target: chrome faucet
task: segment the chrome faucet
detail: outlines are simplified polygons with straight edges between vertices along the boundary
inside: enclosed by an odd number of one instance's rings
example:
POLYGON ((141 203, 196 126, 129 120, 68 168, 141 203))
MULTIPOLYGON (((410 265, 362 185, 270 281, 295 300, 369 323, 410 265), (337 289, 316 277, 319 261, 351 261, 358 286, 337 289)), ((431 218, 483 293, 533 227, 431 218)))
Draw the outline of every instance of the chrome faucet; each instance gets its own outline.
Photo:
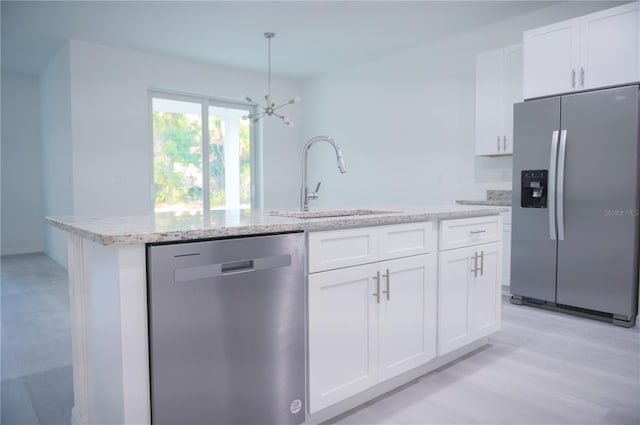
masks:
POLYGON ((334 148, 336 152, 338 167, 341 173, 346 173, 344 161, 340 147, 335 141, 334 139, 328 136, 316 136, 309 140, 306 144, 303 149, 302 177, 301 198, 301 211, 308 211, 309 209, 308 203, 310 199, 314 200, 318 198, 318 192, 322 182, 318 182, 314 192, 309 192, 307 185, 307 175, 308 153, 310 146, 317 142, 322 141, 330 143, 334 148))

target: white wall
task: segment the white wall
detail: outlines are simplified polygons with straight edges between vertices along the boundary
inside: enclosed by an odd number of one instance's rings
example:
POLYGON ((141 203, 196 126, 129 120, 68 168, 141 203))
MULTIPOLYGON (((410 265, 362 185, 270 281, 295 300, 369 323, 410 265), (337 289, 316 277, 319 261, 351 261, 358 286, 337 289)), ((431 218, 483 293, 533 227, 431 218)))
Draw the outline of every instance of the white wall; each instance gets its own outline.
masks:
POLYGON ((2 73, 1 85, 2 119, 1 142, 1 251, 2 255, 30 253, 43 251, 45 239, 44 208, 42 181, 41 145, 40 138, 40 110, 39 83, 37 78, 12 74, 2 73))
MULTIPOLYGON (((72 114, 74 215, 106 214, 113 215, 148 213, 152 211, 152 144, 150 135, 148 89, 168 90, 240 100, 240 94, 244 93, 258 99, 266 88, 266 74, 218 67, 139 52, 78 41, 71 41, 71 100, 72 114)), ((299 175, 299 154, 303 143, 299 127, 290 128, 273 118, 262 120, 263 196, 265 208, 281 208, 297 205, 299 184, 291 177, 299 175)), ((301 84, 273 77, 272 92, 277 99, 285 100, 300 94, 301 84)), ((300 105, 292 105, 286 112, 293 122, 300 123, 300 105)))
MULTIPOLYGON (((213 66, 151 54, 79 41, 71 40, 48 66, 41 78, 43 130, 43 165, 46 215, 132 215, 150 213, 153 209, 152 188, 152 143, 150 135, 150 111, 148 92, 153 89, 239 100, 242 93, 260 99, 266 87, 266 74, 213 66)), ((299 126, 291 128, 274 119, 261 120, 257 129, 262 135, 258 155, 262 160, 257 172, 262 205, 267 209, 294 208, 298 203, 301 148, 304 143, 299 126)), ((276 100, 285 100, 300 94, 301 86, 298 82, 272 77, 272 93, 276 100)), ((47 253, 62 263, 66 263, 66 245, 59 231, 47 227, 47 253)), ((301 120, 300 105, 292 105, 285 113, 298 125, 301 120)))
MULTIPOLYGON (((58 53, 47 66, 40 77, 40 104, 42 144, 42 170, 44 201, 44 212, 46 216, 61 216, 73 214, 73 195, 72 186, 73 182, 72 161, 70 67, 68 43, 58 53)), ((51 257, 66 267, 67 258, 66 251, 66 244, 63 232, 50 226, 45 226, 46 235, 45 252, 51 257)))
POLYGON ((324 184, 318 201, 312 201, 314 205, 402 205, 415 206, 453 202, 457 199, 484 199, 486 189, 511 189, 511 157, 497 158, 474 157, 475 108, 475 57, 477 53, 519 43, 524 30, 584 14, 610 6, 608 2, 578 3, 568 2, 376 60, 316 78, 305 85, 304 98, 308 100, 304 106, 305 137, 322 132, 332 136, 342 145, 348 173, 340 176, 334 166, 335 160, 329 147, 313 148, 309 173, 311 185, 322 179, 324 184))

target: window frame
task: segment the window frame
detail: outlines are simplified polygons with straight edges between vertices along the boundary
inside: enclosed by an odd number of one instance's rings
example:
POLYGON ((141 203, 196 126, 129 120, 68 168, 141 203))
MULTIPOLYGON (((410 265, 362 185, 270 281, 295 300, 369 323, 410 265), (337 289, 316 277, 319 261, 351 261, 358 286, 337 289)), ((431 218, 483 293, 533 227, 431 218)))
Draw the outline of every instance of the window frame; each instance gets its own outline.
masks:
MULTIPOLYGON (((209 129, 209 106, 247 110, 251 115, 256 113, 255 105, 245 101, 228 99, 217 97, 191 94, 159 89, 148 89, 148 108, 150 155, 149 165, 150 171, 150 211, 155 214, 155 180, 154 159, 153 99, 162 99, 180 101, 200 104, 201 108, 202 130, 202 168, 203 176, 202 189, 203 193, 202 200, 202 213, 207 215, 211 212, 210 197, 210 185, 209 178, 210 174, 209 151, 210 138, 209 129)), ((250 177, 251 181, 250 188, 250 208, 252 209, 261 204, 261 193, 258 193, 262 185, 258 179, 261 174, 259 170, 259 160, 260 156, 258 138, 258 126, 250 120, 250 177)))

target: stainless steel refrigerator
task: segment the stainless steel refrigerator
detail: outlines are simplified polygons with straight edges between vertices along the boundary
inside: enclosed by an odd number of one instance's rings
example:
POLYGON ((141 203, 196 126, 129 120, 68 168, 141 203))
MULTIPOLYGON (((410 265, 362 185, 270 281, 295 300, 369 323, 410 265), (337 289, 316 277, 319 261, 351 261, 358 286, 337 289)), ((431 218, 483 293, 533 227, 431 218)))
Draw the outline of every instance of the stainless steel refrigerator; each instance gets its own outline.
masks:
POLYGON ((514 126, 511 290, 513 304, 523 303, 574 312, 608 320, 622 326, 633 326, 638 308, 639 236, 639 178, 640 98, 638 85, 626 86, 526 101, 514 106, 514 126))

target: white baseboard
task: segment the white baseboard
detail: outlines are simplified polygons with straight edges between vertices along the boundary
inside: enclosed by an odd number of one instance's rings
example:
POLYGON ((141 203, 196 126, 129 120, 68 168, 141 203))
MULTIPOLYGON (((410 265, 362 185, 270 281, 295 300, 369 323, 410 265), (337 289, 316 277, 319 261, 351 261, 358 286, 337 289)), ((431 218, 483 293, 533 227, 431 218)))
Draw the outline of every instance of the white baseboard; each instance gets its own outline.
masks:
POLYGON ((41 253, 45 250, 44 246, 33 246, 31 247, 9 248, 2 249, 0 253, 1 256, 12 255, 21 255, 26 254, 41 253))
POLYGON ((444 355, 436 357, 425 364, 381 383, 337 403, 312 414, 307 411, 305 421, 302 425, 315 425, 329 421, 343 415, 352 410, 360 407, 394 390, 420 378, 429 379, 426 375, 433 371, 457 360, 488 344, 489 342, 489 337, 484 337, 480 339, 444 355))
POLYGON ((60 265, 64 268, 67 269, 68 267, 66 259, 61 258, 51 252, 45 251, 44 253, 50 258, 54 261, 60 265))

